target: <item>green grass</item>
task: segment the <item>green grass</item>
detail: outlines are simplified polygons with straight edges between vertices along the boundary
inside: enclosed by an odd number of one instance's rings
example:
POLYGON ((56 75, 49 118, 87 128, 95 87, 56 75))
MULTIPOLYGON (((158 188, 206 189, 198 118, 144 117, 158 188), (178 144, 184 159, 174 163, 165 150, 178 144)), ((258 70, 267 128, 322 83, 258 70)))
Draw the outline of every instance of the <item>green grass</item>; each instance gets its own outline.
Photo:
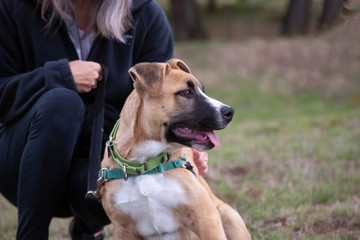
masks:
POLYGON ((1 217, 0 224, 0 239, 4 239, 5 240, 10 239, 14 239, 15 237, 15 231, 17 227, 17 214, 16 209, 12 206, 0 195, 0 213, 1 217))
MULTIPOLYGON (((309 87, 300 90, 293 87, 286 76, 260 65, 242 77, 233 67, 223 68, 225 66, 234 66, 234 57, 229 56, 234 48, 241 48, 245 45, 230 43, 217 41, 199 42, 177 45, 177 56, 187 62, 195 75, 205 83, 205 91, 209 95, 235 108, 235 116, 228 128, 217 133, 221 141, 222 146, 209 152, 210 165, 207 179, 217 196, 227 202, 241 213, 254 239, 360 239, 360 92, 353 91, 339 94, 332 98, 325 94, 331 87, 323 90, 309 87), (261 85, 261 80, 265 77, 270 80, 270 86, 261 85), (220 55, 218 60, 216 52, 227 51, 225 55, 220 55), (216 76, 215 80, 211 79, 206 83, 208 76, 216 76)), ((17 218, 16 209, 0 196, 0 239, 9 240, 16 236, 17 218)), ((50 230, 50 239, 69 239, 68 232, 69 219, 53 219, 50 230)), ((345 74, 359 72, 357 63, 352 65, 348 58, 340 62, 356 68, 336 69, 335 73, 345 77, 339 78, 337 87, 349 80, 349 76, 356 76, 357 85, 351 89, 360 89, 360 74, 345 74)), ((318 79, 327 83, 327 79, 333 79, 334 72, 329 70, 318 73, 323 77, 318 79)), ((248 54, 260 54, 258 58, 264 58, 261 51, 248 52, 248 54)), ((297 66, 298 61, 285 64, 297 66)), ((238 57, 242 59, 247 58, 246 54, 238 57)), ((106 231, 111 233, 111 227, 107 227, 106 231)))
POLYGON ((301 94, 283 93, 260 90, 255 83, 245 79, 235 79, 227 78, 221 88, 208 89, 207 94, 219 99, 235 108, 235 117, 230 126, 225 130, 218 132, 223 147, 213 150, 210 154, 211 169, 220 169, 209 174, 208 179, 217 194, 228 201, 242 213, 252 233, 254 239, 283 239, 295 238, 299 233, 302 239, 355 239, 359 232, 351 233, 354 229, 358 229, 360 220, 359 198, 360 186, 360 108, 352 106, 351 100, 339 103, 313 92, 306 92, 301 94), (343 223, 332 222, 338 217, 344 217, 343 223), (323 227, 327 232, 322 232, 323 227))
MULTIPOLYGON (((254 80, 229 78, 224 78, 221 87, 206 88, 206 94, 235 107, 235 117, 228 128, 218 132, 222 147, 209 152, 210 170, 207 178, 215 193, 239 211, 243 217, 254 239, 358 239, 360 224, 360 108, 353 105, 353 98, 345 99, 340 102, 326 98, 315 92, 304 92, 300 94, 284 93, 273 90, 261 90, 254 80)), ((16 210, 7 203, 4 199, 0 198, 1 219, 0 224, 0 239, 13 239, 16 232, 16 210)), ((61 220, 55 219, 51 226, 51 239, 68 239, 67 231, 69 219, 61 220)))

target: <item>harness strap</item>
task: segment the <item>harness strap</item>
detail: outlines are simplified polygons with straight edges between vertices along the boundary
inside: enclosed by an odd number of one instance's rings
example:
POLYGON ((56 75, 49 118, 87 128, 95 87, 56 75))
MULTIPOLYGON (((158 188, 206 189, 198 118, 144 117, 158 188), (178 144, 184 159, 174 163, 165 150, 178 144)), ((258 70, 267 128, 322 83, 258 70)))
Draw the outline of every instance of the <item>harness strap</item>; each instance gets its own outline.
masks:
MULTIPOLYGON (((119 168, 113 169, 107 169, 105 168, 100 170, 99 175, 100 178, 103 178, 103 181, 107 181, 107 180, 123 178, 138 176, 138 174, 135 174, 127 173, 128 168, 124 173, 123 169, 119 168)), ((151 174, 162 173, 176 168, 183 167, 184 165, 181 158, 176 161, 162 164, 150 170, 143 173, 142 174, 146 175, 151 174)))
POLYGON ((168 158, 168 153, 162 153, 155 157, 149 159, 144 163, 129 161, 123 158, 118 152, 115 146, 115 139, 116 135, 119 125, 119 119, 115 125, 110 134, 109 139, 106 144, 108 156, 112 158, 119 167, 120 168, 110 169, 104 168, 100 170, 99 175, 97 182, 97 191, 89 191, 86 196, 88 197, 97 198, 99 201, 101 197, 101 189, 107 181, 114 179, 119 179, 123 178, 125 181, 129 177, 138 176, 142 174, 153 174, 162 173, 176 168, 185 167, 189 170, 195 174, 190 163, 187 160, 184 154, 184 158, 180 158, 174 162, 167 162, 168 158), (186 161, 187 163, 185 166, 182 161, 186 161))
POLYGON ((116 148, 114 143, 119 124, 119 119, 114 126, 114 127, 111 132, 109 137, 109 141, 106 144, 109 157, 111 156, 114 161, 122 170, 126 169, 127 174, 136 175, 144 174, 144 173, 154 169, 160 165, 168 160, 168 156, 166 153, 162 153, 155 157, 148 159, 145 163, 141 163, 132 161, 129 161, 123 158, 118 152, 116 148))

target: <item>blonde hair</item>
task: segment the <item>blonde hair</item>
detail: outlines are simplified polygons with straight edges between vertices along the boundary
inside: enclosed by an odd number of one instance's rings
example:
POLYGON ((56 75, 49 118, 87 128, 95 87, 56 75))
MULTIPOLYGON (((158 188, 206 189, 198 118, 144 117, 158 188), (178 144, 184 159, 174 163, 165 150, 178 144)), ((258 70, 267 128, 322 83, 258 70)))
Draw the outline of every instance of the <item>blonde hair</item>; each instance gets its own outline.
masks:
MULTIPOLYGON (((126 41, 123 36, 126 31, 131 28, 132 19, 131 10, 132 0, 92 0, 92 11, 90 14, 90 21, 86 33, 93 29, 96 34, 108 38, 114 38, 125 44, 126 41)), ((43 0, 41 12, 44 19, 48 21, 48 27, 56 21, 56 20, 67 21, 74 19, 75 14, 71 6, 70 0, 43 0), (48 16, 46 13, 50 11, 48 16)))

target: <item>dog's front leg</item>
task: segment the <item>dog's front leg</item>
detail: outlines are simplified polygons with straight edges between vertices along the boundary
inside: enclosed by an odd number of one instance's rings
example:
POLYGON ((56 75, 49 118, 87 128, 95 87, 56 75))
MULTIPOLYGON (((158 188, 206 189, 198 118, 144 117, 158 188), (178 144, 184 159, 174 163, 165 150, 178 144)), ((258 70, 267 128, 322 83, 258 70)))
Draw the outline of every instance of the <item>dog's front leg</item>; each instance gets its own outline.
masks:
POLYGON ((201 238, 199 239, 220 240, 227 240, 226 235, 223 228, 221 218, 218 211, 215 209, 213 209, 213 205, 208 205, 208 210, 204 211, 201 214, 202 217, 199 217, 197 221, 194 225, 192 230, 201 238), (208 216, 207 216, 203 214, 208 214, 208 216))
POLYGON ((114 221, 113 224, 113 240, 139 240, 143 239, 138 233, 134 227, 135 226, 127 225, 127 226, 119 224, 119 223, 114 221))
POLYGON ((120 193, 121 185, 121 180, 113 180, 106 183, 101 190, 102 198, 102 204, 106 213, 113 225, 113 240, 140 240, 142 239, 137 230, 135 225, 129 216, 123 212, 121 210, 116 204, 115 200, 115 194, 120 193))
POLYGON ((221 218, 219 213, 209 198, 203 198, 197 195, 197 199, 191 198, 191 206, 188 205, 179 207, 179 209, 182 213, 182 221, 185 226, 197 235, 200 239, 213 240, 225 240, 227 239, 223 228, 221 218))
POLYGON ((245 240, 250 240, 251 236, 240 214, 227 204, 222 201, 215 196, 212 192, 206 181, 199 175, 199 181, 207 191, 213 203, 216 207, 220 214, 223 226, 228 240, 236 239, 245 240))
POLYGON ((189 171, 185 169, 179 169, 179 171, 184 171, 183 174, 179 174, 178 176, 182 176, 181 182, 184 188, 187 193, 187 197, 188 201, 184 204, 180 204, 175 210, 175 214, 178 219, 181 219, 181 224, 195 233, 200 239, 213 240, 225 240, 227 239, 223 228, 220 214, 216 207, 213 203, 205 189, 202 186, 199 181, 196 180, 194 175, 189 171))

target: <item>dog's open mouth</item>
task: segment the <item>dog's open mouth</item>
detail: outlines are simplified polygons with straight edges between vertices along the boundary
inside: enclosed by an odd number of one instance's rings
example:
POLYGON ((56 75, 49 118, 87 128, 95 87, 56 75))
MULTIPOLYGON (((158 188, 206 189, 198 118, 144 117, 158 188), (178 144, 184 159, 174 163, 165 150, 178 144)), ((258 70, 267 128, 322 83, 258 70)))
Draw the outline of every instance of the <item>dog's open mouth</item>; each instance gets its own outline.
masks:
POLYGON ((203 131, 192 129, 188 127, 180 126, 176 126, 171 129, 174 135, 175 135, 180 139, 187 141, 191 141, 194 144, 213 147, 216 146, 216 147, 220 147, 220 142, 218 138, 214 132, 212 131, 203 131))

